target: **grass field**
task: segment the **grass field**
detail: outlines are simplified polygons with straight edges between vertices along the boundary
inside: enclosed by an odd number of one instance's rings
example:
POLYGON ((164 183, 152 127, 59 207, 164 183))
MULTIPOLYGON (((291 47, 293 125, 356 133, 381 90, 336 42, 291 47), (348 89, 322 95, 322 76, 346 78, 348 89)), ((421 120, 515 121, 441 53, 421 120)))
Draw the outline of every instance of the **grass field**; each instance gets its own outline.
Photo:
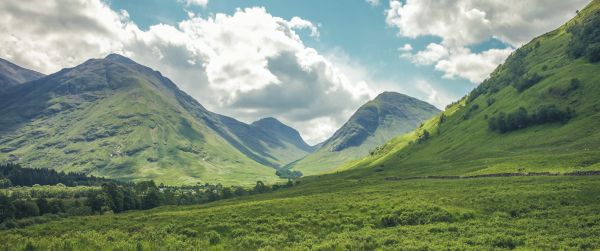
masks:
POLYGON ((384 173, 374 172, 370 175, 351 171, 341 174, 310 178, 294 188, 268 194, 245 197, 197 206, 175 207, 163 207, 148 211, 133 212, 121 214, 70 218, 44 224, 0 232, 0 248, 11 249, 31 248, 43 250, 62 249, 80 250, 85 249, 149 250, 158 249, 186 250, 197 249, 220 250, 329 250, 418 249, 551 249, 600 249, 600 179, 596 177, 528 177, 486 178, 462 180, 420 180, 388 181, 384 173))

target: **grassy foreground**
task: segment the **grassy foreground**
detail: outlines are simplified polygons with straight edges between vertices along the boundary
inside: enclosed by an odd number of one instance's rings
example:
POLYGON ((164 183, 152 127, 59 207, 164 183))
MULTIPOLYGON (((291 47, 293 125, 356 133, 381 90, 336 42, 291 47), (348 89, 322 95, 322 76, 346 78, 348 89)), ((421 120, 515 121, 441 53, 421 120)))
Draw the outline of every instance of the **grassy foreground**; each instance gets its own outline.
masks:
POLYGON ((197 206, 175 207, 163 207, 148 211, 109 215, 70 218, 54 222, 0 232, 0 249, 81 250, 133 250, 189 250, 193 249, 212 250, 336 250, 411 249, 570 249, 600 249, 600 179, 596 177, 528 177, 486 178, 462 180, 414 180, 392 181, 384 179, 385 174, 373 172, 365 178, 352 178, 358 174, 352 171, 336 175, 309 178, 297 187, 269 194, 245 197, 197 206))

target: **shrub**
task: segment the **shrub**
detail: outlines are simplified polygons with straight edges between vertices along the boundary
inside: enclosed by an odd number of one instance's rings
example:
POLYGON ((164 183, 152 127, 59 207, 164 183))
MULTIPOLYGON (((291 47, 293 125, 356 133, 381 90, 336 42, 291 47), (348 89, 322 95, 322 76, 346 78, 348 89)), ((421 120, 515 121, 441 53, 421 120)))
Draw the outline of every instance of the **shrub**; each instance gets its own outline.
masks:
POLYGON ((393 227, 399 225, 417 225, 428 224, 438 222, 449 222, 453 221, 455 217, 449 212, 439 207, 426 207, 412 208, 404 208, 397 211, 391 214, 381 217, 380 222, 381 226, 386 227, 393 227))
POLYGON ((533 74, 529 75, 528 75, 516 82, 514 87, 516 88, 518 92, 522 92, 527 89, 531 87, 541 81, 543 78, 542 76, 536 73, 533 74))
POLYGON ((206 237, 211 245, 215 245, 221 242, 221 238, 220 234, 215 231, 210 231, 206 233, 206 237))
POLYGON ((593 63, 600 62, 600 43, 596 43, 589 45, 586 50, 586 56, 591 63, 593 63))

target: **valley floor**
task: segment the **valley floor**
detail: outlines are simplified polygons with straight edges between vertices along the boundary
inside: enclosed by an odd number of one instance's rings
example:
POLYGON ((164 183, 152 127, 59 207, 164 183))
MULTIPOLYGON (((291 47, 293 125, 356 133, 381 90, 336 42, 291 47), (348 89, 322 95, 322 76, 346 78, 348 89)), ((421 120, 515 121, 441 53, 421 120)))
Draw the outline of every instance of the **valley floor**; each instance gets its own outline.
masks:
POLYGON ((473 179, 439 180, 435 179, 389 180, 376 173, 361 179, 351 173, 310 178, 293 188, 267 194, 245 197, 197 206, 161 207, 153 210, 101 216, 75 217, 53 222, 0 232, 0 248, 4 249, 79 250, 85 249, 102 250, 108 249, 129 250, 193 250, 307 250, 440 249, 542 249, 549 250, 572 249, 600 249, 600 179, 596 176, 570 177, 566 176, 546 177, 497 177, 473 179))

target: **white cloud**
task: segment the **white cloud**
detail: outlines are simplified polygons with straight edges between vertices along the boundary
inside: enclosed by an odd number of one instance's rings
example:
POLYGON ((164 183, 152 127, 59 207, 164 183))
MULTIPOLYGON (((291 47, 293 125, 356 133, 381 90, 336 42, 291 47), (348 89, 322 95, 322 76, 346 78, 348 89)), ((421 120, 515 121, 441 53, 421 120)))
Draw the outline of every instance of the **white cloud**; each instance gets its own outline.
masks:
MULTIPOLYGON (((508 49, 500 50, 488 50, 475 55, 468 56, 464 54, 467 47, 495 38, 515 48, 529 41, 534 37, 559 26, 573 16, 576 10, 586 4, 589 0, 573 0, 569 1, 557 0, 533 0, 529 1, 513 0, 495 0, 491 1, 463 0, 450 1, 444 0, 407 0, 404 4, 397 0, 392 0, 386 13, 386 21, 388 25, 398 28, 398 34, 405 37, 414 38, 422 36, 436 36, 442 38, 441 44, 448 52, 449 59, 441 58, 437 61, 447 60, 440 65, 436 63, 436 69, 444 71, 447 76, 455 76, 466 77, 472 82, 483 78, 470 74, 459 74, 453 70, 461 68, 457 62, 461 59, 468 59, 470 66, 483 70, 490 70, 482 74, 487 75, 494 67, 488 67, 503 61, 505 57, 499 60, 500 55, 506 57, 508 49)), ((403 53, 401 57, 413 59, 417 64, 432 63, 428 60, 432 57, 422 58, 415 55, 403 53)), ((424 52, 431 56, 431 51, 428 47, 424 52)))
POLYGON ((274 116, 296 127, 310 143, 316 143, 324 139, 346 120, 357 107, 377 93, 366 84, 370 79, 351 70, 352 66, 341 61, 335 63, 314 49, 306 46, 296 31, 300 29, 308 29, 312 37, 318 37, 318 28, 312 22, 296 17, 289 20, 272 16, 263 8, 238 9, 233 15, 217 14, 204 18, 191 15, 176 26, 162 24, 152 25, 145 32, 130 20, 126 12, 114 12, 101 0, 71 0, 55 1, 36 0, 32 1, 0 1, 0 34, 8 34, 0 37, 0 56, 27 67, 46 73, 55 72, 61 68, 74 66, 90 58, 102 57, 111 52, 121 53, 139 62, 162 72, 209 109, 250 122, 260 117, 274 116))
POLYGON ((440 109, 442 109, 448 104, 457 99, 452 97, 441 91, 433 87, 431 84, 424 80, 418 79, 415 86, 416 86, 417 90, 423 94, 427 96, 424 100, 431 104, 432 104, 440 109))
POLYGON ((493 49, 487 50, 481 53, 471 53, 467 48, 456 52, 449 58, 438 61, 434 68, 445 73, 444 78, 451 78, 460 77, 468 80, 473 83, 480 83, 487 78, 490 73, 509 56, 513 50, 509 48, 505 49, 493 49))
POLYGON ((399 48, 398 50, 404 52, 409 52, 413 50, 413 49, 412 45, 407 43, 408 44, 404 44, 404 46, 399 48))
POLYGON ((208 0, 184 0, 186 5, 186 6, 190 6, 194 5, 198 6, 205 7, 208 5, 208 0))
POLYGON ((369 5, 374 6, 378 6, 380 3, 380 1, 378 0, 365 0, 369 5))
POLYGON ((430 65, 448 57, 449 53, 447 49, 443 46, 435 43, 431 43, 426 46, 425 50, 417 52, 412 58, 412 62, 418 65, 430 65))
POLYGON ((311 31, 310 36, 318 38, 320 35, 317 26, 316 26, 311 22, 298 17, 293 17, 289 22, 290 27, 296 29, 308 29, 311 31))

